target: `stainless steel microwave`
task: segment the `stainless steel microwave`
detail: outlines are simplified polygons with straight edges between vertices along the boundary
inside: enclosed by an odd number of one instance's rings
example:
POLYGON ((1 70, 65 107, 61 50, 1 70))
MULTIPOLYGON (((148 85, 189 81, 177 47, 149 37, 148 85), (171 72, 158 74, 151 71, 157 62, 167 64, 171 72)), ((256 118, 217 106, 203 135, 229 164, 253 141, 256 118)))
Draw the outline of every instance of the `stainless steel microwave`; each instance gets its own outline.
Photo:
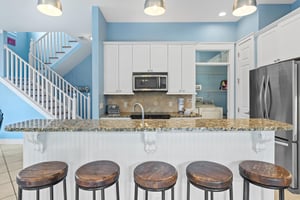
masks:
POLYGON ((168 78, 167 73, 133 73, 133 91, 167 91, 168 86, 167 81, 168 78))

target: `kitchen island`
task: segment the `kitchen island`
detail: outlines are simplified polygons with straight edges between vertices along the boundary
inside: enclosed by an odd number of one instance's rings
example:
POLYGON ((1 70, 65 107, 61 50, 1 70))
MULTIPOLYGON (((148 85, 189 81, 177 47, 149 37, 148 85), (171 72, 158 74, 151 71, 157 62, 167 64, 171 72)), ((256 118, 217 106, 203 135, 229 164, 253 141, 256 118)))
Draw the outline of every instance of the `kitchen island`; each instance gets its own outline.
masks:
MULTIPOLYGON (((120 119, 78 120, 31 120, 10 125, 6 127, 6 131, 19 131, 24 132, 24 167, 41 161, 58 160, 68 163, 69 169, 67 180, 68 199, 74 199, 74 190, 75 186, 74 173, 79 166, 88 162, 98 160, 112 160, 119 164, 121 169, 120 180, 120 196, 122 200, 128 200, 133 199, 134 186, 133 177, 133 171, 136 166, 144 161, 157 160, 168 162, 178 169, 178 178, 175 188, 175 200, 186 200, 186 181, 185 168, 191 162, 197 160, 206 160, 220 163, 230 168, 233 173, 233 183, 234 199, 242 199, 242 193, 243 183, 238 171, 238 165, 241 161, 250 159, 274 162, 274 130, 291 130, 292 126, 284 123, 262 119, 215 119, 173 118, 167 120, 145 120, 143 125, 142 120, 120 119)), ((263 190, 254 186, 251 190, 251 199, 261 200, 268 199, 273 199, 273 192, 269 190, 263 190)), ((203 193, 191 186, 191 198, 196 199, 203 199, 203 193)), ((106 189, 106 199, 115 199, 115 186, 106 189)), ((81 199, 92 199, 92 192, 80 191, 81 199)), ((215 199, 228 199, 227 191, 215 194, 215 199)), ((25 200, 34 198, 34 192, 23 192, 25 200)), ((150 193, 149 200, 160 199, 160 193, 150 193)), ((61 187, 56 187, 55 194, 56 199, 61 199, 61 187)), ((43 199, 48 197, 48 189, 40 193, 43 199)), ((166 199, 170 199, 169 192, 166 192, 166 199)), ((141 199, 144 193, 139 190, 141 199)))

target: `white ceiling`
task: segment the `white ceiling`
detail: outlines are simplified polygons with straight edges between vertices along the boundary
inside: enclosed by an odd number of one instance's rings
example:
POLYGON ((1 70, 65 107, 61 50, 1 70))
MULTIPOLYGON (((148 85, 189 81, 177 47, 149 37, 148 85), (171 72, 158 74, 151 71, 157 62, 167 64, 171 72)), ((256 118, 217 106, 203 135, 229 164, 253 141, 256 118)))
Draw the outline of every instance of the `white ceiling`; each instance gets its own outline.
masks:
MULTIPOLYGON (((91 32, 91 5, 99 6, 102 11, 105 18, 108 22, 223 22, 238 21, 237 17, 232 16, 231 11, 234 0, 165 0, 166 8, 166 13, 162 16, 154 17, 148 16, 143 13, 144 0, 61 0, 63 8, 63 15, 59 17, 50 17, 42 14, 37 11, 36 6, 37 0, 0 0, 0 30, 23 32, 33 32, 62 31, 71 33, 84 34, 91 32), (227 16, 221 18, 217 15, 221 11, 227 12, 227 16)), ((296 0, 257 0, 258 4, 289 4, 294 2, 296 0)))

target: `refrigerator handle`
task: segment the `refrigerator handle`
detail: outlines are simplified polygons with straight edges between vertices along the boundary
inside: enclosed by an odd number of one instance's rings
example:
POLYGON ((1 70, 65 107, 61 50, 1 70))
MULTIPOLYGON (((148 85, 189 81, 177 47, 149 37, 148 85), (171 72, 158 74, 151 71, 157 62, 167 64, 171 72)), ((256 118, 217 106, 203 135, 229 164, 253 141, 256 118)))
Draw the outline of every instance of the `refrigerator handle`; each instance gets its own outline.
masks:
POLYGON ((261 104, 261 109, 262 115, 261 116, 265 117, 263 105, 262 101, 263 103, 263 96, 262 98, 263 93, 265 78, 265 77, 263 74, 261 83, 260 88, 259 97, 261 104))
POLYGON ((267 94, 268 90, 269 76, 267 75, 265 87, 264 96, 264 100, 265 114, 266 114, 265 118, 269 119, 269 112, 267 104, 267 94))

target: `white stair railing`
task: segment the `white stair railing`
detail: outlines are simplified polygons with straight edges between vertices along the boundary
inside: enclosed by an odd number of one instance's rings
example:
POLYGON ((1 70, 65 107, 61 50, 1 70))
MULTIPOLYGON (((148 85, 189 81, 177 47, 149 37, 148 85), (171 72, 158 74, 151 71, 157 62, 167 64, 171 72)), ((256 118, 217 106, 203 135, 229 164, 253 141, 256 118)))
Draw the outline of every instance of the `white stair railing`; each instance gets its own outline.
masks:
MULTIPOLYGON (((48 76, 44 76, 41 72, 30 65, 7 47, 5 47, 5 57, 6 63, 5 78, 18 89, 23 92, 26 96, 32 100, 39 106, 51 114, 54 118, 61 119, 74 119, 78 117, 83 118, 90 118, 90 103, 89 101, 90 97, 85 97, 85 101, 78 101, 77 93, 72 90, 66 90, 67 87, 74 88, 73 86, 71 87, 66 83, 59 77, 53 73, 46 70, 48 76), (51 81, 55 80, 56 85, 51 81), (72 91, 67 94, 65 91, 72 91), (83 105, 79 106, 78 107, 78 103, 83 105), (52 79, 47 78, 52 76, 52 79), (58 87, 57 84, 59 85, 62 87, 58 87)), ((84 97, 81 96, 79 99, 84 97)))
POLYGON ((31 41, 30 48, 30 53, 36 57, 45 64, 53 64, 56 60, 60 58, 60 56, 66 54, 74 45, 72 44, 77 43, 77 40, 76 40, 67 34, 63 32, 48 32, 45 34, 40 38, 36 41, 31 41))
POLYGON ((32 55, 31 54, 32 60, 35 64, 35 69, 54 85, 62 91, 66 93, 70 98, 75 98, 76 96, 76 104, 77 110, 76 115, 83 119, 89 119, 90 117, 90 96, 89 92, 87 96, 85 95, 67 81, 61 76, 53 70, 47 65, 42 63, 43 62, 34 56, 32 55))

